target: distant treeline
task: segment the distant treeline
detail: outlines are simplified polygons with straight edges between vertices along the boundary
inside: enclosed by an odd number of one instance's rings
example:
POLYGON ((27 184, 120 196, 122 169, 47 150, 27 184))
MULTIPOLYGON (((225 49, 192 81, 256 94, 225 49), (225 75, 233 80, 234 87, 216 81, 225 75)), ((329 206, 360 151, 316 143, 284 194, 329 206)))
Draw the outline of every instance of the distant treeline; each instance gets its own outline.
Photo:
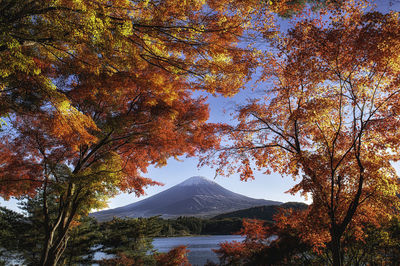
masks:
POLYGON ((160 226, 160 230, 158 236, 163 236, 167 237, 172 236, 197 235, 223 235, 234 234, 240 231, 242 224, 242 219, 235 217, 231 218, 215 219, 209 219, 194 217, 179 217, 175 219, 161 219, 163 218, 152 219, 160 226))
POLYGON ((290 209, 299 210, 306 209, 308 205, 303 203, 297 202, 288 202, 280 205, 262 206, 254 207, 246 209, 236 211, 222 214, 216 216, 212 219, 235 218, 243 218, 263 220, 269 221, 273 221, 273 217, 279 209, 290 209))
POLYGON ((273 222, 273 217, 279 209, 286 209, 290 208, 295 210, 304 209, 308 206, 305 203, 291 202, 280 205, 266 206, 262 206, 245 209, 218 215, 210 219, 194 217, 179 217, 176 219, 165 219, 159 218, 155 221, 161 225, 160 236, 199 235, 226 235, 238 233, 242 227, 242 222, 244 218, 253 219, 264 220, 269 222, 273 222))

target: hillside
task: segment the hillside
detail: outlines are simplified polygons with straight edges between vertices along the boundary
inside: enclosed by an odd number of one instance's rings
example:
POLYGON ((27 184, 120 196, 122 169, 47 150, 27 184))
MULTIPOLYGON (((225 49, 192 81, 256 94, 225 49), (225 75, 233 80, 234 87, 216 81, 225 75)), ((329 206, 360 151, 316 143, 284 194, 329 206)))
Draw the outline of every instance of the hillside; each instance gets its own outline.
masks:
POLYGON ((304 203, 296 202, 288 202, 280 205, 260 206, 235 211, 221 214, 213 217, 215 220, 227 218, 243 218, 256 219, 272 221, 274 216, 279 208, 284 208, 286 209, 291 208, 296 210, 301 209, 305 209, 308 205, 304 203))

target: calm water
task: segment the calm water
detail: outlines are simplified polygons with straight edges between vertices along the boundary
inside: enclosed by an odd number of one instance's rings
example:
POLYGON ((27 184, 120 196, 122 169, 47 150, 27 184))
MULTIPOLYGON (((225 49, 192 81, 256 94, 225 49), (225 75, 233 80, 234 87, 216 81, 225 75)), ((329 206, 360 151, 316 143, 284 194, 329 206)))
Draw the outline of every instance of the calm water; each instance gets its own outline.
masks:
POLYGON ((180 237, 158 238, 154 238, 153 244, 154 248, 161 252, 167 252, 175 246, 184 245, 191 251, 188 254, 189 262, 193 265, 203 265, 209 260, 214 262, 218 262, 218 258, 212 250, 213 249, 217 249, 219 248, 218 244, 222 242, 229 241, 240 241, 244 240, 244 237, 237 235, 219 235, 215 236, 202 236, 180 237))

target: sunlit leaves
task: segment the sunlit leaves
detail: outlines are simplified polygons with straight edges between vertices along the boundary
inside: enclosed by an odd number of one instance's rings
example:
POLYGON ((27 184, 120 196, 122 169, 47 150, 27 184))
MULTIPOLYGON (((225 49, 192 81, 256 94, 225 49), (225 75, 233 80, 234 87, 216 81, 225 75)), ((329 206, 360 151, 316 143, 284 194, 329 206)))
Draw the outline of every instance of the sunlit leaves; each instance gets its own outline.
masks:
MULTIPOLYGON (((0 26, 3 35, 0 40, 1 79, 0 84, 4 88, 1 93, 1 115, 11 112, 16 113, 27 111, 25 103, 39 108, 44 106, 59 109, 61 103, 65 106, 69 101, 72 108, 76 108, 67 95, 68 85, 60 82, 63 76, 68 81, 83 72, 99 75, 105 72, 110 76, 121 71, 140 79, 147 78, 154 79, 159 88, 164 88, 173 98, 175 89, 167 81, 176 77, 187 83, 187 88, 201 89, 226 94, 231 94, 244 84, 247 74, 252 65, 251 60, 243 60, 248 52, 237 47, 238 38, 249 25, 244 26, 250 18, 251 12, 246 5, 237 5, 233 3, 215 3, 200 1, 188 1, 181 3, 174 1, 128 1, 124 0, 106 1, 44 1, 40 4, 23 0, 15 1, 4 1, 4 15, 0 19, 0 26), (152 77, 148 71, 150 66, 157 66, 166 72, 152 77), (23 102, 15 100, 15 96, 24 97, 23 102), (227 12, 235 9, 240 15, 227 12), (213 75, 212 79, 204 78, 208 75, 213 75), (232 64, 226 64, 227 57, 232 64), (207 5, 212 8, 209 13, 207 5), (36 101, 31 101, 32 96, 36 101)), ((58 119, 70 122, 68 127, 81 132, 81 140, 89 142, 93 140, 89 118, 74 111, 69 113, 62 111, 52 118, 56 124, 58 119)), ((57 124, 58 129, 67 128, 57 124)), ((61 136, 63 132, 55 132, 61 136)))

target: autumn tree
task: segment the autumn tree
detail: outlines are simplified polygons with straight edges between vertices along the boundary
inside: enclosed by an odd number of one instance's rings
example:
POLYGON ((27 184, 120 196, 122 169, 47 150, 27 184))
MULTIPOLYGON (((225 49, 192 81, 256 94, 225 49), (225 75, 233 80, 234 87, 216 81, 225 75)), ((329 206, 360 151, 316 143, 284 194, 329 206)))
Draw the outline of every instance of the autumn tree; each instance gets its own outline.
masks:
POLYGON ((187 266, 192 265, 188 262, 187 253, 190 251, 184 246, 177 246, 172 249, 166 253, 160 253, 154 254, 154 261, 150 264, 148 260, 144 263, 140 260, 136 260, 122 253, 117 256, 119 257, 108 259, 104 259, 99 262, 101 266, 112 266, 116 265, 119 266, 123 266, 127 265, 130 266, 137 265, 141 265, 172 266, 187 266))
POLYGON ((365 7, 365 2, 352 2, 344 4, 343 9, 305 19, 297 19, 294 27, 278 41, 274 43, 274 51, 265 52, 262 76, 259 85, 265 87, 265 96, 252 100, 241 108, 237 117, 239 124, 226 129, 227 135, 234 144, 218 152, 219 173, 230 172, 237 168, 243 180, 253 177, 253 167, 263 170, 267 174, 272 171, 291 176, 301 181, 291 189, 291 193, 300 192, 304 197, 311 196, 312 200, 307 216, 303 217, 301 238, 316 249, 327 247, 331 250, 332 265, 343 265, 344 251, 342 244, 344 234, 350 230, 361 240, 365 235, 363 225, 367 223, 377 224, 397 213, 399 206, 399 191, 398 176, 390 163, 399 161, 399 119, 400 81, 399 77, 400 25, 398 13, 381 14, 365 7))
MULTIPOLYGON (((213 250, 219 258, 219 265, 323 265, 323 261, 317 261, 318 256, 312 254, 311 246, 301 241, 299 237, 302 228, 294 228, 275 223, 276 224, 267 223, 264 221, 252 219, 243 219, 243 227, 239 233, 246 238, 242 241, 224 242, 219 244, 219 249, 213 250)), ((294 211, 290 209, 282 209, 285 213, 294 211)))

